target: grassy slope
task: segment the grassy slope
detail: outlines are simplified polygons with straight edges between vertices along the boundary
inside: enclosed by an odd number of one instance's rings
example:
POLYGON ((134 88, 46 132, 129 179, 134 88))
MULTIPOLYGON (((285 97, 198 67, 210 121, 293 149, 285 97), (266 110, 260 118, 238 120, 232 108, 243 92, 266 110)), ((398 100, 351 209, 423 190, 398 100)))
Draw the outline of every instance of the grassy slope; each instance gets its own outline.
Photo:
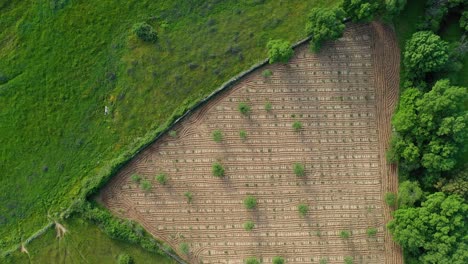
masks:
POLYGON ((98 227, 86 221, 79 219, 72 219, 64 224, 68 231, 62 239, 57 239, 55 230, 51 229, 45 234, 27 246, 29 256, 23 253, 17 252, 3 260, 7 263, 28 263, 32 264, 53 263, 68 263, 72 264, 87 263, 91 263, 114 264, 119 254, 126 253, 133 257, 136 263, 141 264, 149 263, 170 264, 174 262, 162 257, 146 251, 138 246, 128 244, 124 242, 113 240, 100 231, 98 227))
POLYGON ((315 5, 329 6, 339 1, 263 1, 245 0, 207 1, 185 0, 163 1, 109 1, 56 0, 52 1, 9 1, 0 3, 0 73, 11 79, 0 87, 0 170, 0 249, 21 241, 45 223, 47 211, 59 211, 66 207, 79 191, 83 179, 98 172, 111 160, 118 156, 148 131, 157 127, 185 100, 196 100, 209 93, 227 79, 265 57, 265 45, 269 38, 284 38, 294 41, 304 37, 303 28, 308 10, 315 5), (160 33, 160 41, 155 45, 145 44, 135 39, 129 31, 134 22, 149 21, 160 33), (106 104, 111 110, 111 115, 105 117, 103 111, 106 104), (67 3, 62 6, 51 3, 67 3))

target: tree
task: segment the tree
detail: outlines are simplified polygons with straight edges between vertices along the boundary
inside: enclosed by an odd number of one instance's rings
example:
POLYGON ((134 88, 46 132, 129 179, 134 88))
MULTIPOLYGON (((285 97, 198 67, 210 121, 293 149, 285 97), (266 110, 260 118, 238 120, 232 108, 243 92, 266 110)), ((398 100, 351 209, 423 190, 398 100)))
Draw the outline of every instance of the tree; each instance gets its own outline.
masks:
POLYGON ((275 256, 274 258, 273 256, 272 263, 275 264, 284 264, 285 262, 284 258, 279 256, 275 256))
POLYGON ((308 205, 304 204, 299 204, 298 207, 299 214, 303 217, 308 213, 309 209, 308 205))
POLYGON ((239 103, 238 109, 240 113, 246 116, 250 114, 251 110, 250 106, 249 106, 244 102, 240 102, 242 103, 239 103))
POLYGON ((249 220, 245 222, 243 226, 246 231, 251 231, 255 226, 255 224, 251 221, 249 220))
POLYGON ((166 184, 168 179, 167 180, 167 175, 163 173, 162 173, 156 176, 156 178, 157 182, 161 184, 161 185, 165 185, 166 184))
POLYGON ((374 14, 380 7, 380 1, 370 0, 343 0, 342 4, 342 8, 353 22, 369 22, 373 20, 374 14))
POLYGON ((287 63, 294 54, 294 51, 288 41, 278 39, 276 40, 270 40, 267 44, 269 60, 270 65, 271 64, 277 62, 287 63))
POLYGON ((413 261, 417 261, 417 263, 447 263, 460 264, 465 263, 468 259, 467 243, 468 225, 468 206, 459 195, 447 195, 441 192, 437 192, 428 196, 426 201, 422 202, 421 207, 413 208, 403 208, 395 211, 394 218, 387 226, 393 236, 393 239, 403 247, 413 261))
POLYGON ((244 206, 248 209, 254 209, 257 205, 257 199, 254 197, 250 195, 248 196, 244 199, 244 206))
POLYGON ((441 69, 445 66, 448 60, 449 56, 448 43, 440 38, 439 36, 430 31, 420 31, 413 34, 411 38, 406 43, 405 47, 403 63, 407 71, 413 75, 408 77, 418 78, 422 77, 427 73, 437 71, 441 69))
POLYGON ((220 178, 224 176, 225 175, 225 171, 224 168, 221 163, 217 162, 215 162, 212 166, 212 172, 215 177, 219 177, 220 178))
POLYGON ((387 205, 393 207, 396 205, 396 200, 397 202, 396 195, 393 193, 389 192, 388 191, 385 195, 384 199, 387 205))
POLYGON ((260 264, 260 262, 257 258, 253 257, 249 257, 251 258, 247 258, 245 261, 246 264, 260 264))
POLYGON ((118 257, 118 264, 134 264, 134 260, 133 259, 130 255, 126 254, 120 254, 118 257))
POLYGON ((462 14, 462 15, 460 19, 460 27, 466 32, 468 32, 468 11, 464 11, 462 14))
POLYGON ((340 232, 340 237, 344 239, 348 239, 350 236, 350 232, 345 230, 344 230, 340 232))
POLYGON ((303 165, 300 163, 294 163, 293 168, 294 173, 296 176, 301 177, 305 176, 305 170, 304 165, 303 165))
POLYGON ((141 189, 145 191, 146 192, 150 191, 152 187, 151 183, 148 180, 144 179, 146 180, 142 180, 140 185, 141 189))
POLYGON ((212 132, 212 136, 214 141, 218 143, 220 143, 223 139, 223 135, 221 131, 220 130, 216 130, 212 132))
POLYGON ((183 254, 188 255, 189 255, 190 251, 190 248, 188 244, 184 242, 180 244, 179 247, 180 250, 183 254))
POLYGON ((385 4, 386 14, 387 18, 392 19, 400 14, 400 13, 404 8, 406 6, 407 0, 385 0, 385 4))
POLYGON ((157 38, 157 33, 152 26, 148 24, 145 22, 140 22, 142 23, 138 23, 134 24, 133 29, 133 31, 137 36, 139 38, 146 42, 156 42, 157 38))
POLYGON ((343 22, 345 16, 345 12, 340 8, 331 9, 321 8, 313 8, 310 13, 306 25, 306 33, 312 36, 311 45, 311 50, 314 52, 318 52, 321 48, 324 41, 337 39, 342 36, 345 26, 343 22))
POLYGON ((399 185, 398 196, 398 207, 401 208, 405 208, 412 207, 423 198, 423 192, 420 187, 418 182, 404 181, 399 185))

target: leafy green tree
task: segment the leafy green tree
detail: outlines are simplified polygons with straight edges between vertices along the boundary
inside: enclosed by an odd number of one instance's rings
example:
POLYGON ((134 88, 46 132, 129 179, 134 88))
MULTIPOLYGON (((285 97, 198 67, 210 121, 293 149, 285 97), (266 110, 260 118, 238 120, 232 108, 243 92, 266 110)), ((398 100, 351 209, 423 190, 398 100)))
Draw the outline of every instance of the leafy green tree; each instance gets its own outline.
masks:
POLYGON ((438 80, 430 92, 424 93, 415 88, 408 88, 401 94, 398 110, 393 117, 392 122, 396 132, 391 142, 391 152, 395 159, 400 162, 400 168, 411 172, 423 166, 424 172, 424 186, 431 186, 438 181, 440 173, 452 170, 457 165, 457 157, 460 152, 460 147, 466 143, 468 114, 465 109, 464 103, 468 98, 467 89, 463 87, 451 86, 449 80, 438 80))
POLYGON ((151 181, 149 181, 145 179, 146 180, 142 180, 140 184, 140 188, 146 192, 150 191, 152 187, 151 183, 149 182, 151 181))
POLYGON ((250 114, 251 110, 250 106, 245 103, 246 102, 241 102, 240 104, 239 102, 238 108, 239 112, 244 115, 246 116, 250 114))
POLYGON ((130 255, 126 254, 120 254, 118 257, 118 264, 134 264, 134 260, 133 259, 130 255))
POLYGON ((212 166, 212 172, 215 177, 219 177, 219 178, 224 176, 225 174, 225 170, 221 163, 217 162, 215 162, 212 166))
POLYGON ((344 230, 340 232, 340 237, 344 239, 348 239, 350 236, 350 232, 345 230, 344 230))
POLYGON ((411 38, 406 42, 404 54, 403 63, 407 71, 413 75, 407 77, 419 78, 424 76, 424 74, 440 70, 446 65, 449 55, 448 43, 440 38, 439 36, 430 31, 420 31, 413 34, 411 38))
POLYGON ((255 224, 251 221, 250 220, 246 221, 243 225, 244 229, 247 231, 251 231, 255 226, 255 224))
POLYGON ((303 127, 302 123, 299 121, 295 121, 292 125, 293 129, 297 132, 301 130, 303 127))
POLYGON ((220 130, 216 130, 212 132, 212 137, 215 142, 220 143, 223 139, 223 135, 221 131, 220 130))
POLYGON ((424 194, 420 187, 418 182, 404 181, 399 185, 398 196, 398 207, 401 208, 405 208, 412 207, 418 202, 422 199, 424 194))
POLYGON ((452 173, 452 177, 448 178, 449 179, 443 178, 436 184, 436 188, 446 193, 451 194, 458 194, 466 200, 468 200, 468 164, 464 164, 466 165, 462 167, 456 171, 452 173))
POLYGON ((391 19, 399 15, 400 13, 404 8, 406 6, 407 0, 385 0, 386 17, 390 19, 391 19))
POLYGON ((380 7, 380 1, 370 0, 343 0, 342 4, 342 8, 353 22, 368 22, 372 21, 375 13, 380 7))
POLYGON ((165 185, 166 184, 168 179, 167 180, 167 175, 163 173, 159 174, 156 177, 157 182, 162 185, 165 185))
POLYGON ((294 51, 288 41, 278 39, 276 40, 270 40, 267 44, 269 60, 270 65, 271 64, 277 62, 287 63, 294 54, 294 51))
POLYGON ((343 21, 345 17, 345 12, 340 8, 331 9, 323 8, 313 8, 310 13, 306 25, 306 33, 312 36, 311 45, 311 50, 314 52, 318 52, 321 48, 324 41, 337 39, 341 37, 345 28, 343 21))
POLYGON ((373 228, 368 228, 366 232, 368 236, 368 237, 372 237, 376 236, 377 232, 377 229, 372 227, 373 228))
POLYGON ((138 23, 134 24, 133 28, 133 32, 137 35, 137 37, 147 42, 156 42, 157 38, 158 38, 157 33, 152 26, 148 24, 145 22, 140 22, 142 23, 138 23))
POLYGON ((468 205, 459 195, 447 195, 441 192, 437 192, 428 196, 426 201, 422 202, 421 207, 413 208, 404 208, 396 210, 394 214, 394 219, 388 223, 387 227, 393 235, 393 239, 402 246, 414 262, 425 264, 434 263, 447 263, 460 264, 465 263, 468 259, 468 239, 466 235, 468 232, 468 205))
POLYGON ((387 205, 393 207, 397 204, 396 203, 397 199, 395 194, 390 192, 387 192, 385 195, 384 199, 387 205))
POLYGON ((257 205, 257 199, 253 196, 250 195, 248 196, 244 199, 244 206, 248 209, 254 209, 257 205))
POLYGON ((257 258, 253 257, 249 257, 251 258, 247 258, 245 261, 246 264, 260 264, 260 262, 257 258))
POLYGON ((308 213, 309 209, 308 205, 304 204, 299 204, 298 207, 299 214, 303 217, 308 213))
POLYGON ((299 163, 294 163, 293 166, 293 170, 295 175, 299 177, 301 177, 305 176, 305 169, 303 164, 299 163))
POLYGON ((275 264, 284 264, 285 262, 284 258, 279 256, 275 256, 274 258, 273 256, 272 263, 275 264))
POLYGON ((188 244, 184 242, 180 244, 179 247, 180 250, 183 254, 188 255, 190 254, 190 248, 188 244))

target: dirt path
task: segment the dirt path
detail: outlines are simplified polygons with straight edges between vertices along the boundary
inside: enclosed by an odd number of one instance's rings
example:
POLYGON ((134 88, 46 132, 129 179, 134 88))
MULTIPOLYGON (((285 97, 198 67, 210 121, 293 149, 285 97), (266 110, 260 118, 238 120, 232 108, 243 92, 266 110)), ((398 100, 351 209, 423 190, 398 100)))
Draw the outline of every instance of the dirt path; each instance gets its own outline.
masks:
POLYGON ((271 263, 273 256, 283 256, 287 263, 316 263, 325 258, 330 263, 343 263, 344 256, 352 256, 357 263, 402 263, 401 252, 385 231, 385 224, 390 218, 390 212, 383 202, 384 192, 397 189, 396 170, 385 163, 385 151, 390 133, 390 119, 398 94, 399 53, 393 32, 376 23, 369 25, 349 25, 342 39, 326 44, 320 54, 311 54, 305 45, 297 48, 294 57, 287 65, 275 64, 253 72, 229 90, 214 98, 176 126, 177 137, 164 136, 139 155, 118 173, 101 192, 100 201, 117 215, 138 221, 157 238, 166 242, 178 251, 181 243, 189 243, 190 254, 184 257, 191 263, 242 263, 246 257, 261 257, 265 263, 271 263), (131 174, 138 174, 152 183, 152 190, 146 193, 131 178, 131 174), (225 169, 225 177, 220 179, 213 176, 211 171, 213 162, 221 162, 225 169), (248 195, 256 196, 258 205, 255 210, 247 210, 242 201, 248 195), (297 161, 305 166, 305 178, 294 176, 293 166, 297 161), (240 114, 237 107, 242 101, 251 107, 251 113, 247 116, 240 114), (223 131, 223 141, 219 143, 213 141, 211 133, 216 130, 223 131), (154 177, 163 172, 169 179, 166 185, 159 185, 154 177), (309 211, 305 217, 300 217, 297 207, 300 203, 308 205, 309 211), (244 230, 243 225, 248 219, 256 224, 252 231, 244 230), (297 120, 304 126, 298 133, 291 126, 297 120), (270 69, 274 74, 267 78, 261 76, 264 69, 270 69), (368 228, 377 228, 377 234, 371 237, 367 235, 368 228), (193 194, 193 201, 189 203, 184 195, 187 191, 193 194), (352 234, 346 239, 340 237, 340 231, 348 231, 352 234), (241 139, 238 133, 242 130, 247 131, 247 139, 241 139), (271 102, 272 110, 267 112, 264 105, 271 102))

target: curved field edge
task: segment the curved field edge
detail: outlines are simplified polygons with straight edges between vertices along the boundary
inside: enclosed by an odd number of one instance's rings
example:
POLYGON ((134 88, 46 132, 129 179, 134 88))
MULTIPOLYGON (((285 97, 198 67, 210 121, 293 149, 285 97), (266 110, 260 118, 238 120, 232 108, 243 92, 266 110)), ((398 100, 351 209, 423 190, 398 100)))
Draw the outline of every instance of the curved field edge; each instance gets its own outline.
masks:
POLYGON ((151 140, 178 116, 210 92, 224 80, 264 57, 266 40, 282 36, 294 41, 304 36, 303 29, 307 13, 312 6, 331 5, 323 1, 284 3, 270 0, 258 5, 250 1, 229 1, 215 4, 209 1, 190 7, 191 3, 184 1, 160 4, 147 1, 128 1, 109 9, 110 1, 91 3, 80 1, 69 1, 60 7, 49 3, 23 3, 2 5, 0 44, 0 72, 8 77, 8 82, 0 85, 0 104, 4 105, 0 111, 0 122, 7 126, 0 126, 1 154, 6 163, 2 163, 1 198, 7 206, 0 208, 0 248, 4 249, 23 241, 47 222, 47 212, 55 215, 69 206, 76 197, 96 188, 104 176, 112 173, 117 165, 131 158, 142 145, 151 140), (160 31, 160 43, 155 46, 141 43, 132 36, 130 29, 133 23, 147 20, 160 31), (110 105, 111 116, 104 116, 104 105, 110 105), (214 41, 207 43, 200 36, 210 36, 214 41), (270 19, 265 20, 264 14, 270 14, 270 19), (99 175, 91 180, 89 175, 99 175))

